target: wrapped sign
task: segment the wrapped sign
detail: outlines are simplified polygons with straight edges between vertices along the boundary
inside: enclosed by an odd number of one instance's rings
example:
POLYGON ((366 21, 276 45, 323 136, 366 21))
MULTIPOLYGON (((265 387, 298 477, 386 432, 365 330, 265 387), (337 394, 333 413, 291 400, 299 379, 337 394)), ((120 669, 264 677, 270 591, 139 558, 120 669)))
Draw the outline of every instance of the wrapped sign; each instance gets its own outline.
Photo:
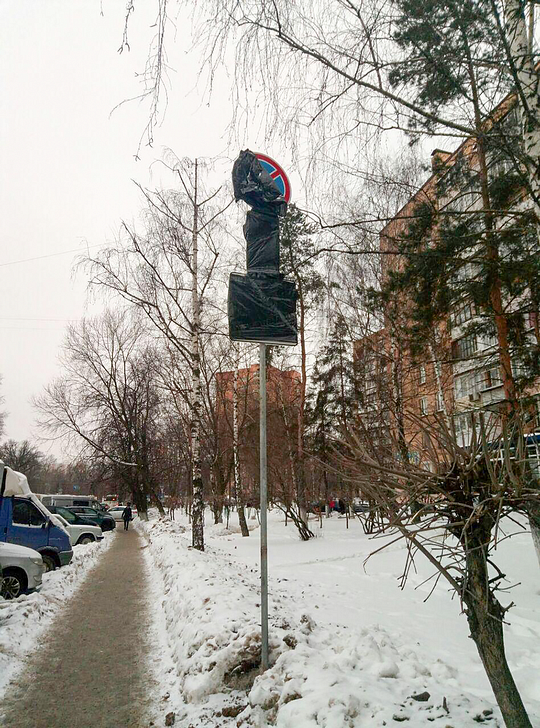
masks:
POLYGON ((248 150, 243 150, 233 165, 232 177, 235 199, 245 201, 252 209, 248 211, 243 230, 246 241, 247 276, 231 274, 229 284, 228 309, 230 339, 237 341, 244 341, 268 344, 297 345, 296 305, 297 293, 293 281, 284 280, 280 272, 279 219, 285 212, 290 195, 290 186, 286 174, 278 164, 265 155, 256 155, 248 150))
POLYGON ((245 276, 233 273, 229 279, 228 314, 230 339, 237 341, 293 346, 297 344, 297 331, 296 308, 297 293, 294 281, 280 278, 245 276))
POLYGON ((275 276, 279 275, 280 252, 279 245, 279 220, 276 214, 267 214, 257 207, 247 212, 246 221, 243 229, 247 244, 246 251, 247 267, 248 273, 265 273, 275 276))

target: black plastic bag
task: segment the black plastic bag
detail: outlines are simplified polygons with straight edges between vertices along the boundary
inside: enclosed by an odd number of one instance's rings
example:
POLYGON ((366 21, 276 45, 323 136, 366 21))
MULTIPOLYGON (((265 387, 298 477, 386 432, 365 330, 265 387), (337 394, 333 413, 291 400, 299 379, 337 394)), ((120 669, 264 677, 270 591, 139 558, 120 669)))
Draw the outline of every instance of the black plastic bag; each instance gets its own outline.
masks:
POLYGON ((249 273, 266 273, 270 275, 278 276, 280 260, 279 233, 279 220, 277 215, 267 214, 258 208, 254 208, 248 211, 243 229, 247 245, 246 249, 247 269, 249 273))
POLYGON ((229 279, 228 309, 229 335, 232 341, 256 342, 266 344, 289 345, 297 345, 297 332, 296 305, 297 295, 294 281, 277 277, 253 276, 244 276, 233 272, 229 279))
POLYGON ((253 152, 249 150, 242 150, 233 166, 232 175, 233 189, 236 202, 241 199, 253 207, 264 207, 268 205, 275 207, 277 214, 286 203, 278 187, 270 175, 263 167, 253 152))

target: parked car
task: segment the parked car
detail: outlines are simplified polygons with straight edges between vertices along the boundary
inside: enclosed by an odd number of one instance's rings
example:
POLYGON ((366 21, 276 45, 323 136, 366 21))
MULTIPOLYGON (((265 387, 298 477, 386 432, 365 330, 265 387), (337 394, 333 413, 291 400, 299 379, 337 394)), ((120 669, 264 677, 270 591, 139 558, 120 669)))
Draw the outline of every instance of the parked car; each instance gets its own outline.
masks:
MULTIPOLYGON (((124 505, 119 505, 109 509, 108 513, 117 521, 122 521, 122 514, 126 506, 124 505)), ((132 521, 137 515, 137 509, 133 506, 131 506, 132 512, 132 521)))
POLYGON ((113 530, 116 526, 115 519, 107 512, 103 512, 87 506, 71 506, 66 509, 101 527, 103 531, 113 530))
POLYGON ((41 589, 42 577, 45 567, 41 554, 33 549, 9 543, 0 542, 0 564, 2 575, 0 595, 6 599, 14 599, 22 594, 41 589))
POLYGON ((49 510, 60 518, 60 519, 66 527, 70 535, 72 543, 76 545, 99 541, 103 539, 103 533, 101 528, 90 521, 63 507, 59 506, 49 506, 49 510))
POLYGON ((360 498, 353 498, 352 507, 354 513, 366 513, 370 511, 371 507, 369 503, 361 500, 360 498))

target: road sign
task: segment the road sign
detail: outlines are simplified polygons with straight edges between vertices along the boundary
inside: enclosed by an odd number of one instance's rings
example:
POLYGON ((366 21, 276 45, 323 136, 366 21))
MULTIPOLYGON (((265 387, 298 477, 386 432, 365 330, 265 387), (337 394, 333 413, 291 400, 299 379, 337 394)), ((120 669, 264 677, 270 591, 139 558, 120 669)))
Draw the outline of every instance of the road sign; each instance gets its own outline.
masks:
POLYGON ((263 167, 270 175, 275 182, 282 195, 287 203, 291 200, 291 186, 288 178, 282 167, 276 162, 265 154, 259 153, 255 153, 255 155, 263 167))

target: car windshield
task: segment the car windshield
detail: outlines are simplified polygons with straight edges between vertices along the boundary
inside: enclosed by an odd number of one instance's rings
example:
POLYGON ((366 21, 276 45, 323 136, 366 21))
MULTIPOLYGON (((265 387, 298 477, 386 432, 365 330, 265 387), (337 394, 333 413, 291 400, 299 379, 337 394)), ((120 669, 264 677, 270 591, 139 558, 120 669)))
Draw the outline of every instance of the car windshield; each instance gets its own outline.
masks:
POLYGON ((64 519, 70 523, 74 523, 78 520, 75 514, 65 508, 61 507, 57 507, 56 510, 57 514, 62 516, 64 519))

